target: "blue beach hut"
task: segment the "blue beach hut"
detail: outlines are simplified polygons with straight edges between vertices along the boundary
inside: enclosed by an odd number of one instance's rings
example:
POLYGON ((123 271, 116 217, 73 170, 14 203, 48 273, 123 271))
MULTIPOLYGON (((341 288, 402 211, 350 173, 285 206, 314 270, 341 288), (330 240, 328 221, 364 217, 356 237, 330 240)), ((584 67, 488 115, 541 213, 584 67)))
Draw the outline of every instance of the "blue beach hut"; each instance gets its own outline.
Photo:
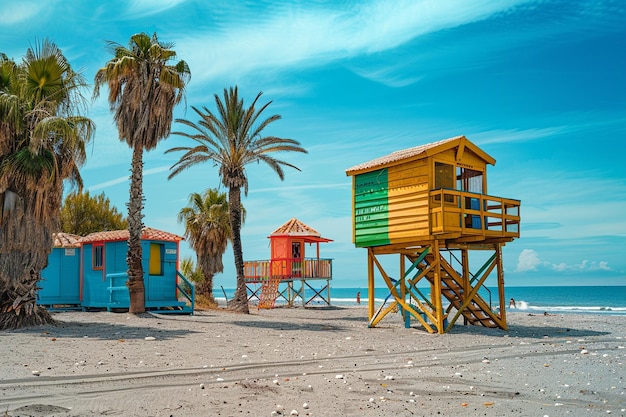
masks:
POLYGON ((46 268, 42 270, 42 279, 39 283, 40 287, 37 298, 37 304, 49 307, 53 307, 57 305, 70 306, 79 306, 81 301, 80 298, 80 259, 81 245, 79 241, 80 236, 67 233, 56 233, 54 236, 53 248, 48 258, 48 264, 46 268))
MULTIPOLYGON (((118 230, 93 233, 79 239, 82 246, 81 263, 81 304, 83 308, 105 308, 109 311, 121 309, 126 311, 130 306, 130 299, 126 282, 128 278, 126 258, 128 250, 128 230, 118 230)), ((145 309, 161 313, 193 313, 194 302, 193 285, 177 270, 179 259, 179 243, 183 238, 177 235, 144 226, 141 237, 145 293, 145 309), (188 285, 181 285, 183 281, 188 285)))

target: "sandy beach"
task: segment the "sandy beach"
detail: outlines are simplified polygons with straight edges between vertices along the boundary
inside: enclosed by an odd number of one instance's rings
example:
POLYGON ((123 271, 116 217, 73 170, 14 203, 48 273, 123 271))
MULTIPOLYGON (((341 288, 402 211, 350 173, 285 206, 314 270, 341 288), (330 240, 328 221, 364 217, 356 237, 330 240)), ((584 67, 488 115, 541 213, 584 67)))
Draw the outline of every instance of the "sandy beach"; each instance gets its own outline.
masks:
POLYGON ((315 416, 584 416, 626 416, 626 316, 587 315, 531 315, 524 313, 508 314, 509 331, 457 324, 450 334, 432 335, 419 328, 405 329, 399 313, 387 316, 376 328, 368 329, 366 308, 314 308, 280 308, 243 315, 220 310, 202 311, 192 316, 152 315, 133 316, 126 313, 96 312, 54 312, 58 325, 0 333, 0 411, 7 416, 258 416, 286 415, 315 416))

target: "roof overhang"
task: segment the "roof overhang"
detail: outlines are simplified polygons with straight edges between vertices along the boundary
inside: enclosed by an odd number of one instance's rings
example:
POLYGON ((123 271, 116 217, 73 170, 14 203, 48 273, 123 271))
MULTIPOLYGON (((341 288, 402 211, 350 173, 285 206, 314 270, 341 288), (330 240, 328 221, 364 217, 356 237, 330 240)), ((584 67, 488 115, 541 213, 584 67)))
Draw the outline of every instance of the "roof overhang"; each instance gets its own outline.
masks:
POLYGON ((495 165, 496 160, 465 137, 461 135, 456 137, 393 152, 385 156, 366 162, 360 164, 346 170, 346 176, 352 176, 382 169, 426 158, 452 149, 457 148, 456 158, 457 162, 461 160, 465 151, 469 149, 488 164, 495 165))

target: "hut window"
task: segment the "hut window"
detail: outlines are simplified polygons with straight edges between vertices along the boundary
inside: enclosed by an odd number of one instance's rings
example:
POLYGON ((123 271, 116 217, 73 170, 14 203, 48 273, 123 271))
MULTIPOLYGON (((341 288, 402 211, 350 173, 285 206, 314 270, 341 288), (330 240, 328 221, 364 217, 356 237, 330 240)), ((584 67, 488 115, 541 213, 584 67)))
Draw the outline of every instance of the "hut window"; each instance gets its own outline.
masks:
POLYGON ((104 245, 102 244, 95 244, 93 245, 92 254, 92 266, 94 270, 102 270, 103 268, 104 249, 104 245))
POLYGON ((163 249, 164 245, 156 243, 150 243, 150 248, 149 271, 149 275, 163 275, 163 249))
POLYGON ((463 191, 482 194, 483 192, 483 175, 482 171, 473 170, 467 168, 457 167, 457 189, 463 191))
POLYGON ((435 162, 435 189, 443 189, 441 188, 454 189, 454 167, 448 164, 437 162, 435 162))
MULTIPOLYGON (((435 189, 454 189, 454 166, 452 165, 439 162, 435 162, 435 189)), ((454 203, 454 196, 449 194, 444 194, 444 201, 448 203, 454 203)), ((440 201, 440 196, 435 196, 435 201, 440 201)))

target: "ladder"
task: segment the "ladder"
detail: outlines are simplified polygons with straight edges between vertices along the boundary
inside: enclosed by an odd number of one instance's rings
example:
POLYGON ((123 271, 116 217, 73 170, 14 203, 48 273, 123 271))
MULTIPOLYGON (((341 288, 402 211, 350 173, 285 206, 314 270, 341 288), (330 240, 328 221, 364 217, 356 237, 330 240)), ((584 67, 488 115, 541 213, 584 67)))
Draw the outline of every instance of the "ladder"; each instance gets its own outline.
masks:
MULTIPOLYGON (((488 303, 477 293, 475 293, 468 305, 460 312, 470 324, 483 326, 493 328, 502 327, 501 319, 491 309, 488 303)), ((462 278, 457 274, 452 274, 449 272, 453 268, 444 260, 440 258, 440 262, 445 263, 446 268, 440 268, 441 280, 441 294, 459 311, 463 302, 463 297, 462 278)), ((434 281, 434 273, 430 273, 425 276, 432 284, 434 281)), ((430 262, 434 261, 434 257, 430 254, 425 258, 430 262)))
POLYGON ((281 281, 281 276, 271 276, 262 283, 261 292, 259 300, 258 309, 271 309, 274 307, 275 301, 278 295, 278 288, 281 281))

